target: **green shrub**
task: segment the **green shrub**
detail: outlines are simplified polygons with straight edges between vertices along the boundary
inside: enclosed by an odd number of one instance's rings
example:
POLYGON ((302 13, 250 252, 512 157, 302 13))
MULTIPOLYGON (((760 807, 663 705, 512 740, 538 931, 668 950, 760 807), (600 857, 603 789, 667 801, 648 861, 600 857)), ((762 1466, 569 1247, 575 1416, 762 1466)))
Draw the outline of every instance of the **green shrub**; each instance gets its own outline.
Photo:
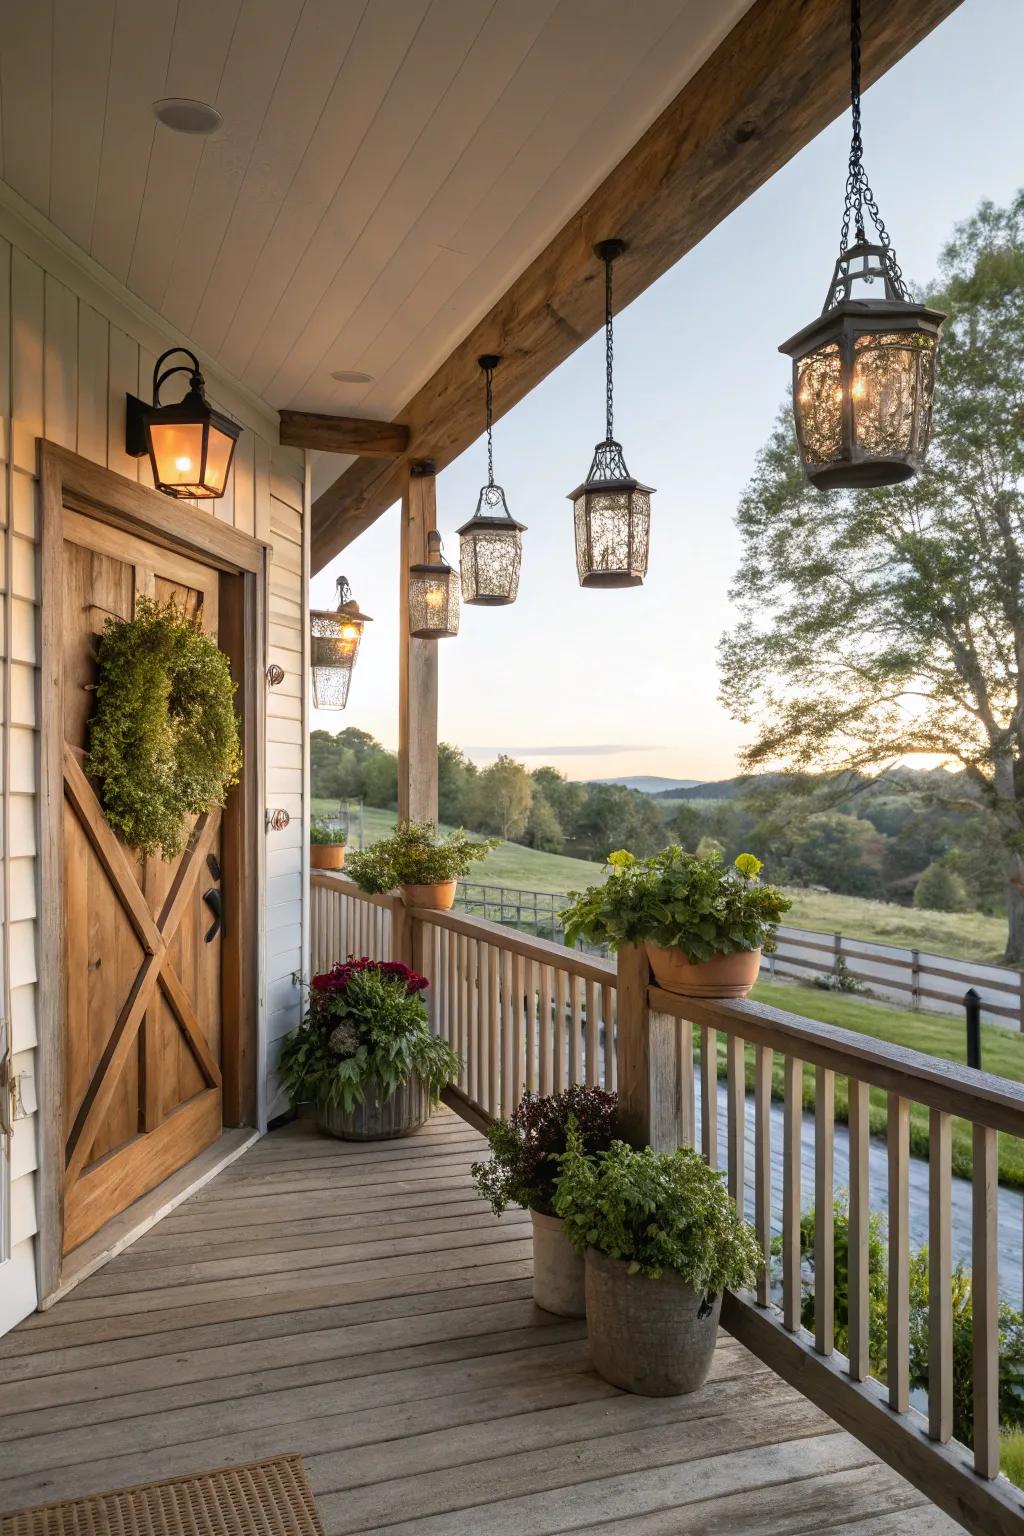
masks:
POLYGON ((460 831, 441 836, 431 823, 400 822, 393 834, 363 851, 349 854, 345 872, 362 889, 370 893, 389 892, 402 884, 434 884, 466 876, 475 862, 484 859, 491 849, 498 846, 498 839, 475 841, 460 831))
POLYGON ((914 908, 950 913, 961 913, 971 910, 971 905, 966 886, 961 876, 945 862, 937 861, 926 866, 915 887, 913 897, 914 908))
POLYGON ((660 947, 680 947, 692 963, 704 962, 713 956, 760 948, 771 952, 778 921, 791 904, 778 888, 759 882, 760 861, 750 854, 742 854, 727 868, 717 851, 698 856, 672 845, 649 858, 638 860, 626 851, 614 852, 608 859, 608 879, 581 892, 570 892, 571 905, 560 913, 567 943, 573 945, 580 939, 618 949, 622 944, 649 940, 660 947))
POLYGON ((329 846, 346 845, 346 834, 343 829, 333 827, 326 821, 317 817, 311 817, 309 831, 309 841, 311 845, 329 846))
POLYGON ((460 1075, 460 1061, 446 1042, 430 1033, 422 994, 429 982, 400 963, 361 959, 337 965, 312 981, 307 1015, 300 1026, 284 1038, 279 1063, 280 1076, 293 1104, 308 1102, 339 1107, 347 1114, 361 1104, 371 1084, 385 1101, 414 1074, 429 1085, 433 1100, 460 1075))
POLYGON ((630 1271, 656 1279, 667 1269, 678 1274, 708 1304, 723 1288, 752 1285, 761 1266, 760 1251, 752 1228, 739 1217, 721 1174, 710 1169, 698 1152, 686 1147, 672 1153, 656 1153, 649 1147, 639 1151, 617 1139, 606 1152, 587 1156, 575 1125, 569 1127, 567 1151, 560 1158, 561 1171, 555 1190, 554 1211, 565 1220, 568 1239, 581 1252, 590 1246, 627 1263, 630 1271))
POLYGON ((487 1132, 492 1155, 488 1162, 475 1162, 470 1169, 479 1192, 489 1201, 495 1214, 500 1216, 510 1203, 552 1215, 555 1184, 559 1174, 559 1155, 566 1151, 569 1123, 575 1122, 584 1152, 589 1155, 609 1148, 615 1132, 617 1096, 594 1087, 575 1085, 556 1095, 538 1097, 527 1091, 509 1119, 500 1119, 487 1132))

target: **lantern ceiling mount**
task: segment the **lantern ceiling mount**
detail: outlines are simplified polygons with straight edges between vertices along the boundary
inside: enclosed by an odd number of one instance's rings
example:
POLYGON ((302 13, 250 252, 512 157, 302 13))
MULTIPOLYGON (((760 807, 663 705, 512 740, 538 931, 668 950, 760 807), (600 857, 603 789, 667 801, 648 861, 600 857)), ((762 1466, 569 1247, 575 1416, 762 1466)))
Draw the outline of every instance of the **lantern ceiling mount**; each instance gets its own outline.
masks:
POLYGON ((793 403, 797 439, 806 476, 819 490, 871 488, 897 484, 911 478, 923 464, 929 438, 939 333, 945 317, 940 311, 912 301, 864 167, 861 128, 861 0, 851 0, 850 21, 852 133, 839 253, 822 314, 779 347, 793 359, 793 403), (853 297, 853 284, 882 284, 882 296, 853 297), (866 214, 875 228, 875 240, 868 240, 866 214))
POLYGON ((205 383, 196 355, 186 348, 176 347, 165 351, 154 364, 151 406, 129 393, 126 404, 125 452, 133 457, 150 457, 155 488, 178 499, 213 499, 225 494, 235 446, 241 431, 240 425, 210 406, 205 396, 205 383), (178 374, 189 375, 189 390, 179 402, 162 406, 159 394, 168 380, 178 374), (180 355, 190 360, 164 368, 168 359, 180 355))
POLYGON ((648 563, 651 497, 655 492, 629 475, 621 446, 614 436, 613 264, 627 249, 625 240, 610 238, 595 244, 594 253, 605 267, 606 439, 597 444, 587 479, 570 494, 573 510, 578 578, 582 587, 610 588, 642 585, 648 563))
POLYGON ((526 527, 511 516, 502 486, 495 484, 493 462, 493 375, 501 360, 497 354, 483 354, 477 360, 485 381, 485 423, 487 446, 488 481, 480 492, 474 515, 459 528, 462 599, 465 603, 478 606, 502 606, 514 602, 517 596, 522 554, 522 534, 526 527))

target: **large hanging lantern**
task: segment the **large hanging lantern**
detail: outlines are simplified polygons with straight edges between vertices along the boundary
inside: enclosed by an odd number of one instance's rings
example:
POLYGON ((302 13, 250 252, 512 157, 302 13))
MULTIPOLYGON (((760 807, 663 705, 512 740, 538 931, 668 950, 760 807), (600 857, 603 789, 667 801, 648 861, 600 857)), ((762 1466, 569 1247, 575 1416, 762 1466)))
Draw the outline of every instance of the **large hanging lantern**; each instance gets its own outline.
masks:
POLYGON ((610 239, 596 245, 595 254, 605 263, 606 337, 606 439, 597 446, 586 481, 569 495, 573 504, 577 568, 582 587, 628 587, 642 584, 648 563, 652 487, 641 484, 628 474, 621 446, 613 436, 613 264, 626 248, 622 240, 610 239))
POLYGON ((205 386, 196 356, 186 348, 171 348, 158 358, 153 372, 152 405, 148 405, 130 393, 127 397, 125 452, 136 458, 149 454, 155 487, 176 498, 216 499, 225 493, 235 445, 242 427, 207 404, 205 386), (182 372, 190 376, 190 388, 180 403, 160 405, 160 390, 169 378, 182 372), (189 365, 176 365, 161 371, 167 359, 180 353, 189 359, 189 365))
POLYGON ((347 703, 352 675, 365 623, 372 622, 371 618, 360 611, 346 579, 338 577, 338 606, 335 611, 311 611, 311 645, 310 658, 314 708, 343 710, 347 703))
POLYGON ((428 550, 426 562, 411 565, 409 572, 409 625, 411 637, 435 640, 458 635, 460 612, 458 575, 444 558, 440 534, 432 529, 427 536, 428 550))
POLYGON ((494 482, 493 461, 493 373, 500 360, 499 356, 487 354, 477 359, 485 377, 485 407, 488 467, 488 482, 481 490, 475 513, 459 530, 462 598, 468 605, 497 606, 514 602, 517 596, 522 554, 522 533, 526 527, 514 519, 508 509, 503 489, 494 482))
POLYGON ((839 255, 822 314, 779 348, 793 359, 793 400, 797 440, 807 478, 821 491, 894 485, 912 477, 923 464, 929 438, 939 333, 945 317, 940 311, 912 302, 864 168, 861 129, 861 59, 860 0, 851 0, 851 75, 852 139, 839 255), (879 297, 853 297, 854 283, 882 284, 879 297), (868 241, 864 209, 871 215, 877 239, 868 241), (856 237, 849 243, 851 223, 856 237))

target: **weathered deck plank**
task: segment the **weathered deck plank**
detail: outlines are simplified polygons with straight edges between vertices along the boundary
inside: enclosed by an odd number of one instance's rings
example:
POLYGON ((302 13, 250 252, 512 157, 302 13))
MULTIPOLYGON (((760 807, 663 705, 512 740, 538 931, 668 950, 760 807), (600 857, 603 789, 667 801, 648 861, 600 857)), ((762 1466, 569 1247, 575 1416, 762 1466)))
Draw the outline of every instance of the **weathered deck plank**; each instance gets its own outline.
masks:
POLYGON ((798 1533, 849 1525, 851 1532, 941 1536, 957 1528, 731 1339, 723 1336, 709 1384, 686 1399, 643 1399, 618 1393, 591 1372, 582 1324, 540 1315, 529 1297, 529 1224, 520 1212, 496 1222, 471 1195, 467 1166, 481 1151, 481 1139, 446 1112, 403 1144, 373 1148, 327 1141, 296 1125, 273 1135, 46 1315, 35 1316, 0 1346, 0 1511, 287 1451, 302 1451, 328 1533, 549 1536, 581 1530, 631 1536, 694 1532, 798 1533))

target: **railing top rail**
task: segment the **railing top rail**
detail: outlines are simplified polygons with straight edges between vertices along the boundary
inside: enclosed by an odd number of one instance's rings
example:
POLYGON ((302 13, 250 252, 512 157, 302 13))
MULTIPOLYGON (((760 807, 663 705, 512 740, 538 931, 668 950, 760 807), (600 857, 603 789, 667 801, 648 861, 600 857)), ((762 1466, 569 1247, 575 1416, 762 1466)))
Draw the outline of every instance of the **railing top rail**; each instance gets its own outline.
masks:
POLYGON ((338 874, 314 870, 310 872, 310 886, 331 890, 340 895, 391 911, 399 898, 391 894, 370 893, 363 890, 353 882, 338 874))
POLYGON ((651 1010, 708 1026, 846 1076, 993 1129, 1024 1138, 1024 1085, 952 1062, 833 1025, 806 1019, 748 999, 718 1000, 685 997, 653 987, 648 991, 651 1010))
POLYGON ((444 929, 482 940, 499 948, 546 965, 555 966, 585 980, 592 980, 604 984, 616 981, 616 966, 614 961, 587 955, 551 941, 525 934, 496 922, 451 911, 409 908, 409 915, 417 920, 429 922, 444 929))

